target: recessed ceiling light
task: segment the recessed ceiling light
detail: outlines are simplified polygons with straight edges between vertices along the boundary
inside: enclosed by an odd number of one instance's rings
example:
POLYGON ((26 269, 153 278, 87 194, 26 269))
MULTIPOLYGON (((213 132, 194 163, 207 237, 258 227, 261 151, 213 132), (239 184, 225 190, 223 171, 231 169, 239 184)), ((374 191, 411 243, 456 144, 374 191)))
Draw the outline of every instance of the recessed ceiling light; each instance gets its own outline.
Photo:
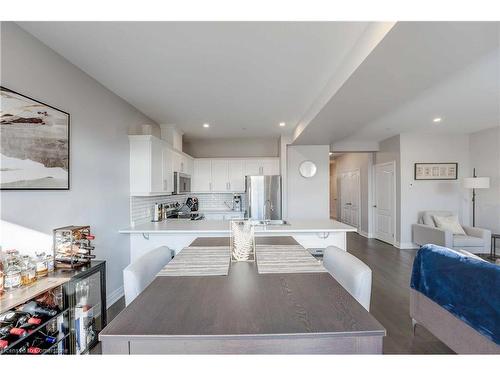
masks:
POLYGON ((332 156, 333 154, 333 152, 329 152, 329 156, 332 156))
POLYGON ((207 123, 204 123, 203 126, 204 128, 208 128, 211 126, 207 123))
POLYGON ((442 121, 442 118, 438 117, 434 118, 433 121, 434 123, 438 123, 442 121))
POLYGON ((285 127, 286 123, 285 125, 285 122, 280 122, 279 125, 281 127, 285 127))

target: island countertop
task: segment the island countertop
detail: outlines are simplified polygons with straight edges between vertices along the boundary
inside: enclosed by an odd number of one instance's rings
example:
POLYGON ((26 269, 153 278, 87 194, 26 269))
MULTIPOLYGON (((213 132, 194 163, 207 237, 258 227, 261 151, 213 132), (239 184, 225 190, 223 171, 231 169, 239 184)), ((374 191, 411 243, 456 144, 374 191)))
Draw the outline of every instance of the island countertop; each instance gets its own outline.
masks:
MULTIPOLYGON (((185 234, 192 233, 201 234, 205 233, 216 234, 230 234, 230 222, 221 220, 199 220, 195 221, 186 219, 169 219, 159 222, 151 222, 139 224, 118 231, 124 234, 185 234)), ((291 233, 319 233, 342 232, 355 232, 356 228, 334 220, 325 219, 327 220, 290 220, 288 224, 282 225, 259 225, 255 227, 255 233, 262 234, 278 233, 282 234, 291 233)))

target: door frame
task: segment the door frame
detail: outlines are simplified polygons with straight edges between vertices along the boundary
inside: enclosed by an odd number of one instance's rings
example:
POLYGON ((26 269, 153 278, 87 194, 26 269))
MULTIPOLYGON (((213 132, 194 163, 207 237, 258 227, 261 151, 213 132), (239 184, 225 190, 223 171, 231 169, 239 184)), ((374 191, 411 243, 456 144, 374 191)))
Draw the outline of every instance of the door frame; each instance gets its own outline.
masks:
POLYGON ((370 219, 372 223, 371 228, 373 228, 373 238, 391 244, 392 246, 396 246, 396 242, 397 214, 396 206, 397 202, 397 188, 396 161, 392 161, 383 163, 373 164, 372 169, 372 199, 370 219), (388 165, 392 165, 394 173, 393 184, 393 204, 392 208, 393 226, 393 237, 392 242, 388 242, 384 240, 377 238, 376 208, 375 206, 376 202, 377 187, 376 182, 377 167, 387 166, 388 165))
MULTIPOLYGON (((357 223, 358 221, 358 226, 356 227, 359 233, 361 230, 361 205, 362 207, 361 198, 361 172, 360 168, 356 168, 351 170, 346 170, 340 171, 340 176, 342 179, 342 175, 350 173, 357 172, 358 176, 358 215, 357 213, 358 218, 357 223)), ((337 220, 344 223, 353 226, 350 224, 342 221, 343 206, 342 191, 342 184, 338 183, 340 181, 337 181, 337 199, 340 203, 340 208, 340 215, 337 211, 337 220), (340 200, 339 197, 339 185, 340 187, 340 200)))

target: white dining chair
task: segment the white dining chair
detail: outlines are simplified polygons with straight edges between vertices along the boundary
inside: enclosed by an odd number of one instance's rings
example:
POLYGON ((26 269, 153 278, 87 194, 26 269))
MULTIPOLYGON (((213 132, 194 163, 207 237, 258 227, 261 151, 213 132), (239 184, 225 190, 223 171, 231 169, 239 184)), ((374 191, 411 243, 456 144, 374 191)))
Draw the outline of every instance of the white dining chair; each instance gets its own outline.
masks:
POLYGON ((330 246, 325 249, 323 259, 323 264, 326 269, 352 296, 369 312, 370 307, 372 280, 372 271, 365 263, 346 251, 333 246, 330 246))
POLYGON ((125 302, 127 306, 151 283, 158 273, 173 257, 173 251, 166 246, 162 246, 147 253, 137 259, 123 270, 124 286, 125 302))

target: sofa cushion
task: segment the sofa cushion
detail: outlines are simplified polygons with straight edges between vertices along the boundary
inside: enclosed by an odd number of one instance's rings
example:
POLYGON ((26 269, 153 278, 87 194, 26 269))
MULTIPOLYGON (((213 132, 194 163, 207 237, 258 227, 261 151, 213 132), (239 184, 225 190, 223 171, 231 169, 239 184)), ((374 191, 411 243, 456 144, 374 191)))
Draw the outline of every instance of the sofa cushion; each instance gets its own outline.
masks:
POLYGON ((457 215, 447 216, 441 216, 435 215, 433 216, 436 226, 440 229, 441 229, 452 232, 452 234, 461 235, 466 235, 465 231, 464 230, 460 224, 457 215))
POLYGON ((457 248, 458 247, 479 247, 484 246, 484 240, 481 238, 464 235, 454 235, 453 238, 453 247, 457 248))
POLYGON ((437 215, 438 216, 444 216, 444 217, 453 215, 453 213, 449 211, 423 211, 421 215, 419 222, 419 223, 427 225, 434 227, 436 226, 433 216, 437 215))

